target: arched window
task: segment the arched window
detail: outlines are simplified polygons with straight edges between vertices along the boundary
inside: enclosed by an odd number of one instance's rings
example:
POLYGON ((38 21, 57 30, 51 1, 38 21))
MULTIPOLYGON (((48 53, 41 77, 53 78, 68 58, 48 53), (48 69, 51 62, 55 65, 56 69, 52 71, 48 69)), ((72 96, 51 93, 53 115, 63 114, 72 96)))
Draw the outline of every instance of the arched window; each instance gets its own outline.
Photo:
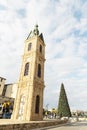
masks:
POLYGON ((29 43, 28 46, 28 51, 30 51, 32 47, 32 43, 29 43))
POLYGON ((42 54, 42 46, 41 44, 39 49, 42 54))
POLYGON ((41 77, 41 66, 42 65, 38 64, 38 75, 37 73, 38 77, 41 77))
POLYGON ((39 111, 40 99, 39 95, 37 95, 36 98, 36 102, 35 109, 35 113, 39 113, 39 111))
POLYGON ((29 63, 26 63, 25 65, 24 76, 28 75, 29 69, 29 63))

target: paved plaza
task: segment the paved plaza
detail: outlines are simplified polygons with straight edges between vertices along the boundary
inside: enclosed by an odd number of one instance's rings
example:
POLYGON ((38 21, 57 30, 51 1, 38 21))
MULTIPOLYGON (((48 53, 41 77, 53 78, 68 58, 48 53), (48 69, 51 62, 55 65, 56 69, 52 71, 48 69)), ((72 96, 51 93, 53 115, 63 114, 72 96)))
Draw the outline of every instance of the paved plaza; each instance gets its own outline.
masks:
MULTIPOLYGON (((18 120, 6 119, 0 119, 0 125, 5 125, 18 124, 31 123, 36 123, 34 122, 40 123, 44 122, 42 121, 28 121, 18 120)), ((47 122, 47 121, 43 121, 45 122, 47 122)))
MULTIPOLYGON (((77 122, 64 124, 61 124, 57 126, 53 126, 40 128, 35 128, 34 129, 30 128, 32 129, 28 128, 31 130, 87 130, 87 121, 81 121, 77 122)), ((6 123, 9 127, 11 124, 18 124, 29 123, 28 121, 24 122, 26 121, 18 121, 8 120, 2 119, 4 120, 0 120, 0 125, 6 125, 6 123)), ((35 121, 31 121, 30 123, 32 123, 30 124, 35 123, 35 121)), ((45 122, 47 121, 43 121, 41 122, 45 122)), ((23 126, 24 128, 26 127, 24 126, 23 126)), ((39 123, 41 123, 40 121, 39 123)), ((37 120, 37 122, 38 122, 38 121, 37 120)), ((21 128, 20 127, 20 129, 21 129, 21 128)))
POLYGON ((37 129, 31 129, 34 130, 87 130, 87 121, 83 121, 85 122, 78 122, 69 124, 62 126, 61 125, 59 126, 50 127, 37 129))

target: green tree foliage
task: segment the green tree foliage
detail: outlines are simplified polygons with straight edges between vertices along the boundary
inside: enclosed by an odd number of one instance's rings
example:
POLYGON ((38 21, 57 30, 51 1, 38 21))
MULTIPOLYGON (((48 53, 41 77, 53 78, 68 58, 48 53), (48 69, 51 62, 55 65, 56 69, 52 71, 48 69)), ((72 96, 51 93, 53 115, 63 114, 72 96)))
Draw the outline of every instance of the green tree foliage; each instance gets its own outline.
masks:
POLYGON ((64 87, 63 83, 62 82, 61 87, 60 94, 58 106, 58 115, 61 117, 71 117, 70 107, 69 106, 68 101, 64 87))

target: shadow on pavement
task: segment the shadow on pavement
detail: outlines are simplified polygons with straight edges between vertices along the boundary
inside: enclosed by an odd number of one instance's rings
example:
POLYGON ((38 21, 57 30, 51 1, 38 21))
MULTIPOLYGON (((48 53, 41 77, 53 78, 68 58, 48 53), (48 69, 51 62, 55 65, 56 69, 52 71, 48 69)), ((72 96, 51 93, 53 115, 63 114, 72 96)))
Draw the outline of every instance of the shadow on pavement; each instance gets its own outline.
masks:
POLYGON ((77 127, 75 126, 79 127, 83 126, 87 126, 87 122, 75 122, 77 123, 72 123, 64 126, 66 127, 71 126, 72 127, 74 126, 77 127))
POLYGON ((32 129, 33 130, 48 130, 53 128, 62 127, 75 127, 73 126, 78 127, 82 127, 80 126, 84 127, 82 126, 86 127, 85 126, 87 127, 87 122, 76 122, 74 123, 69 123, 64 125, 60 125, 59 127, 59 125, 55 126, 45 127, 44 128, 32 129))

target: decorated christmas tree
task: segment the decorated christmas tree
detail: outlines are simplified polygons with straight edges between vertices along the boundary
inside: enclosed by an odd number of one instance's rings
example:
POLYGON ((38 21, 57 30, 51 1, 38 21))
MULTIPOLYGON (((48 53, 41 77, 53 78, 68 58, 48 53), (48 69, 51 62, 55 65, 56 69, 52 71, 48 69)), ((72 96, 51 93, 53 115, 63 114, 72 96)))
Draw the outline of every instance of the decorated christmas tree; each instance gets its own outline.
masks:
POLYGON ((58 115, 61 117, 71 117, 70 107, 69 106, 67 96, 64 88, 64 84, 62 82, 61 87, 60 94, 58 106, 58 115))

